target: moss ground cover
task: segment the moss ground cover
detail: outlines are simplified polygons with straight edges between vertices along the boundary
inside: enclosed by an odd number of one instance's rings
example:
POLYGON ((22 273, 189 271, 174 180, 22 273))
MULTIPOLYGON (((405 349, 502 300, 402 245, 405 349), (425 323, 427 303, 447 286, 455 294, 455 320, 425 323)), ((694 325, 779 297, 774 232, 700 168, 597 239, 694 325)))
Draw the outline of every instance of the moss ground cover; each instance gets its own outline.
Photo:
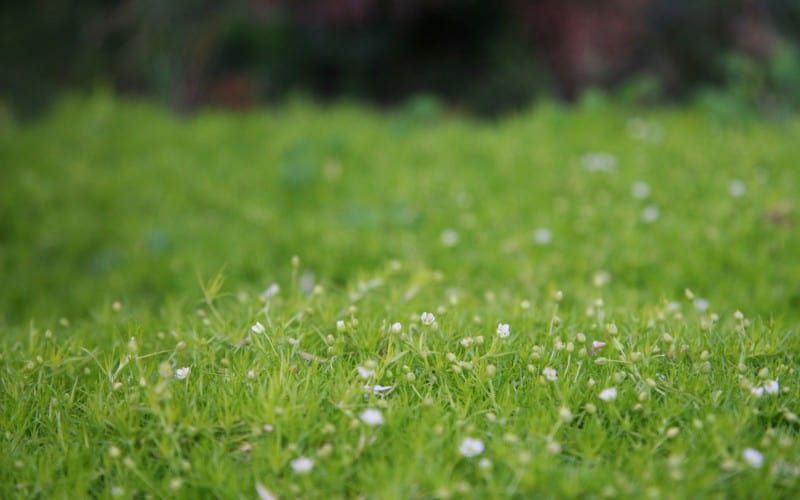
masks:
POLYGON ((26 125, 0 122, 0 496, 374 497, 597 496, 668 497, 707 496, 792 497, 800 487, 797 357, 800 352, 800 243, 794 205, 800 193, 800 122, 765 123, 749 118, 719 120, 696 109, 630 110, 595 101, 571 109, 548 104, 490 124, 414 109, 381 114, 347 103, 325 108, 300 101, 238 115, 216 112, 177 118, 147 104, 99 96, 64 100, 47 119, 26 125))

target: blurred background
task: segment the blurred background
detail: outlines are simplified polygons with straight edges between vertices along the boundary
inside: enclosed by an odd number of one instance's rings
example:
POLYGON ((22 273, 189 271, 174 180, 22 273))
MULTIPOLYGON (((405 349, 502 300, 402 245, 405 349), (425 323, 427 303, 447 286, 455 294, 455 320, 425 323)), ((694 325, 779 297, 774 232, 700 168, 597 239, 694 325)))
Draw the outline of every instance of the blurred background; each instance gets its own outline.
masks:
POLYGON ((523 107, 540 98, 577 99, 588 89, 598 88, 635 103, 684 102, 720 94, 770 114, 800 108, 800 0, 326 0, 125 0, 33 0, 0 3, 0 98, 20 116, 36 116, 62 92, 104 87, 125 94, 153 96, 181 113, 206 106, 244 108, 302 93, 323 100, 335 98, 359 99, 387 107, 421 95, 450 109, 489 116, 523 107))

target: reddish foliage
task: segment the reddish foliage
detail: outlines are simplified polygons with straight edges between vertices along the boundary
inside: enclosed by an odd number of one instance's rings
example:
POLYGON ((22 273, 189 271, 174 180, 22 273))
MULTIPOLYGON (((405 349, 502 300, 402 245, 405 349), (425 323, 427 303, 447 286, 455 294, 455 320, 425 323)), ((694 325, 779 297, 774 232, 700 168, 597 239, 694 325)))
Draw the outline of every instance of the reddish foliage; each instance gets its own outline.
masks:
POLYGON ((603 2, 591 2, 560 0, 545 0, 534 2, 516 0, 512 3, 528 33, 541 45, 542 56, 548 61, 559 79, 567 95, 572 95, 580 88, 590 83, 606 80, 622 70, 630 63, 637 45, 646 32, 643 13, 648 0, 611 0, 603 2))

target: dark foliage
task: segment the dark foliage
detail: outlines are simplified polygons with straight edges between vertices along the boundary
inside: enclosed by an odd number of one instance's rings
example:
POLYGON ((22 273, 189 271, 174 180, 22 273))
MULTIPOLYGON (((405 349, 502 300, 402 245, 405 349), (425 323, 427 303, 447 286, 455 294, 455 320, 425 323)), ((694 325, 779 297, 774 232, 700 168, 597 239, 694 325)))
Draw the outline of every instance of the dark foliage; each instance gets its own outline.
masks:
POLYGON ((507 0, 496 2, 469 0, 285 0, 246 0, 165 2, 157 0, 102 1, 31 0, 0 5, 0 92, 20 110, 35 110, 63 88, 109 84, 124 92, 156 95, 179 110, 203 104, 244 107, 299 91, 325 98, 339 96, 362 98, 389 105, 420 93, 440 95, 448 104, 487 114, 522 106, 537 96, 552 95, 573 99, 588 87, 629 88, 628 82, 646 82, 648 99, 687 98, 704 86, 740 84, 750 70, 730 62, 733 54, 766 74, 777 64, 777 77, 768 77, 757 91, 793 101, 792 85, 800 72, 800 62, 794 61, 800 39, 800 3, 793 0, 605 0, 507 0))

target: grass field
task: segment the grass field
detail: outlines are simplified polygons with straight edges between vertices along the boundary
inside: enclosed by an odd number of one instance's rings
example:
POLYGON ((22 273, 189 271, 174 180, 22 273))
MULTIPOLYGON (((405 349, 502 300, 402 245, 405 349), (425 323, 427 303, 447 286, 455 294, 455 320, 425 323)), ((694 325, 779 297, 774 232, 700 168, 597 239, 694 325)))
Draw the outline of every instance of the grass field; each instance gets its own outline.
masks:
POLYGON ((278 498, 691 497, 793 498, 800 494, 798 359, 800 352, 800 238, 796 203, 800 196, 800 120, 766 124, 752 117, 715 117, 698 108, 634 110, 595 100, 570 108, 548 103, 491 124, 442 114, 423 102, 384 115, 347 103, 324 108, 301 100, 240 115, 208 111, 180 118, 151 105, 99 95, 65 100, 45 119, 22 125, 0 118, 0 497, 211 497, 278 498))

